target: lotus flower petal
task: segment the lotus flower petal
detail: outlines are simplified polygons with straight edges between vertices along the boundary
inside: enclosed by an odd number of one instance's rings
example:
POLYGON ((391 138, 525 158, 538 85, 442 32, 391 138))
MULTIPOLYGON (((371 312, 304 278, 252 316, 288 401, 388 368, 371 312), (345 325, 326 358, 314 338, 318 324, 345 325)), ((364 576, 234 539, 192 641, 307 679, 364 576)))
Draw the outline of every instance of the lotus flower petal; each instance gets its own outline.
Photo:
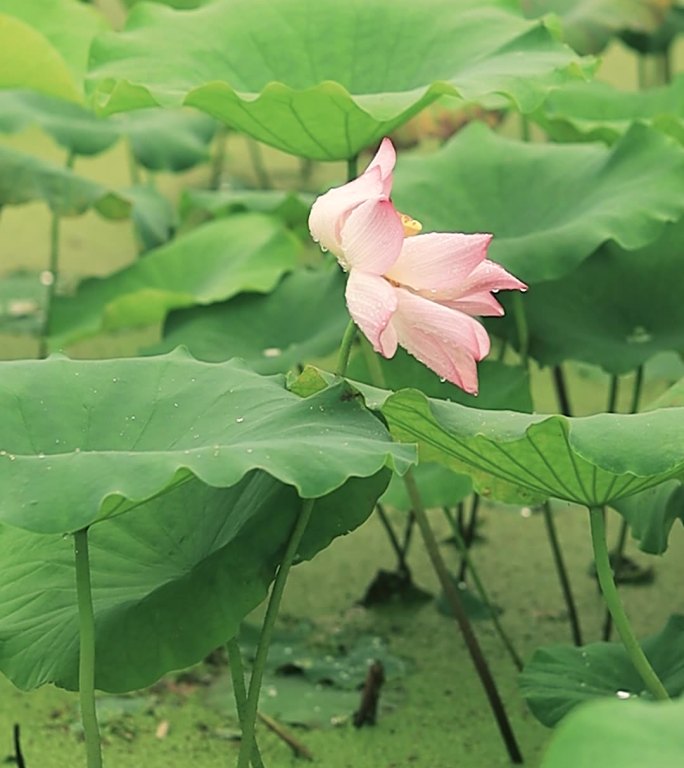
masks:
POLYGON ((398 259, 386 273, 387 277, 400 284, 408 286, 429 298, 440 300, 444 298, 455 298, 462 294, 462 286, 479 264, 485 260, 487 248, 492 238, 492 234, 429 233, 406 238, 398 259))
POLYGON ((382 277, 357 270, 351 270, 346 288, 346 301, 351 317, 371 343, 374 349, 386 357, 391 357, 395 354, 397 346, 396 332, 388 327, 397 307, 398 302, 396 289, 382 277))

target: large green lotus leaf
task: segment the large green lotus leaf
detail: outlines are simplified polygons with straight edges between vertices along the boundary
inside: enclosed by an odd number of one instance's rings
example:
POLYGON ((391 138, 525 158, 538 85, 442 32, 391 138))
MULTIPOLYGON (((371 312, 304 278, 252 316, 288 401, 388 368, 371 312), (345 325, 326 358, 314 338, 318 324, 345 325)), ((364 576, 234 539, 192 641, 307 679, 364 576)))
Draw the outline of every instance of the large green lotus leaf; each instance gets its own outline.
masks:
POLYGON ((612 505, 629 524, 632 536, 639 542, 640 549, 651 554, 661 554, 666 551, 671 529, 677 519, 684 523, 684 487, 681 481, 674 479, 637 494, 615 501, 612 505))
MULTIPOLYGON (((532 712, 544 725, 553 726, 575 707, 590 700, 605 697, 625 699, 632 697, 649 696, 640 677, 621 643, 599 642, 581 647, 559 645, 540 648, 536 651, 519 678, 521 692, 532 712)), ((673 615, 660 633, 645 639, 642 644, 645 654, 670 695, 679 696, 684 690, 684 615, 673 615)))
POLYGON ((551 496, 589 506, 606 504, 669 479, 684 469, 684 442, 681 437, 684 426, 684 408, 671 408, 634 415, 604 414, 579 418, 475 409, 443 401, 429 399, 416 390, 403 390, 388 397, 378 390, 371 390, 366 401, 380 408, 394 437, 400 441, 418 444, 420 460, 439 462, 458 472, 470 475, 476 489, 483 495, 514 503, 534 503, 551 496))
MULTIPOLYGON (((75 0, 0 0, 0 13, 17 19, 35 30, 52 49, 50 56, 43 60, 33 60, 32 55, 34 50, 44 56, 42 47, 34 48, 38 41, 32 41, 31 49, 16 48, 18 56, 12 63, 12 69, 26 67, 39 75, 37 90, 74 100, 81 98, 83 78, 86 72, 89 49, 94 36, 108 27, 105 18, 93 8, 75 0), (49 86, 50 80, 55 77, 62 79, 65 68, 70 74, 69 89, 63 92, 49 86), (51 65, 56 68, 56 72, 49 68, 41 72, 40 67, 51 65)), ((0 48, 0 63, 8 51, 4 40, 0 48)), ((30 82, 15 83, 10 87, 37 87, 30 82)), ((8 39, 10 46, 17 46, 19 41, 8 39)))
POLYGON ((106 120, 97 117, 90 111, 79 105, 37 92, 26 90, 0 90, 0 131, 7 133, 14 133, 31 126, 37 126, 52 136, 57 143, 77 155, 92 155, 100 153, 114 144, 118 138, 116 123, 110 119, 106 120))
MULTIPOLYGON (((302 503, 294 489, 257 470, 230 488, 212 488, 195 479, 162 496, 143 504, 134 511, 90 528, 89 538, 96 635, 96 687, 119 693, 148 686, 168 671, 194 664, 237 633, 241 620, 264 599, 302 503)), ((71 536, 37 534, 7 526, 0 526, 0 555, 3 565, 0 581, 0 668, 19 688, 28 689, 50 682, 75 690, 78 685, 78 616, 71 536)), ((299 552, 299 560, 311 558, 337 536, 346 534, 367 519, 390 474, 385 470, 370 478, 349 480, 337 491, 318 500, 299 552)))
MULTIPOLYGON (((531 412, 533 408, 530 390, 529 374, 523 367, 506 365, 494 360, 486 360, 478 366, 479 392, 477 396, 468 394, 458 387, 441 379, 431 370, 400 348, 391 360, 375 356, 382 372, 386 388, 394 391, 406 388, 417 388, 429 397, 441 399, 487 410, 509 410, 531 412)), ((367 359, 364 355, 356 354, 351 360, 347 370, 348 377, 355 380, 371 382, 373 376, 368 370, 367 359)))
POLYGON ((0 88, 28 88, 61 98, 75 101, 79 100, 79 90, 68 67, 46 38, 30 26, 12 16, 0 12, 0 88))
POLYGON ((79 176, 71 170, 54 164, 12 148, 0 146, 0 209, 5 205, 18 205, 39 200, 43 201, 59 216, 69 216, 81 214, 93 207, 102 215, 112 219, 124 218, 130 214, 131 203, 122 195, 100 184, 79 176))
POLYGON ((109 113, 159 104, 196 106, 235 128, 290 153, 321 160, 346 159, 375 142, 443 94, 458 95, 468 102, 502 97, 526 112, 537 108, 548 89, 568 79, 584 76, 591 66, 580 61, 571 50, 556 41, 543 22, 527 21, 511 9, 512 3, 439 0, 369 0, 363 3, 341 3, 336 0, 279 0, 219 0, 192 11, 176 11, 159 5, 145 4, 133 8, 124 32, 101 35, 92 47, 90 86, 99 109, 109 113))
POLYGON ((200 113, 184 110, 172 110, 148 109, 117 117, 120 131, 129 138, 133 154, 137 162, 152 171, 168 171, 177 172, 186 170, 206 161, 209 157, 209 145, 215 133, 216 123, 213 119, 200 113))
POLYGON ((173 312, 166 319, 163 342, 146 351, 156 354, 184 344, 196 358, 216 362, 235 357, 242 358, 251 369, 263 374, 285 372, 302 363, 333 353, 339 346, 349 319, 344 300, 344 278, 339 269, 302 270, 286 275, 273 291, 267 294, 243 293, 225 302, 173 312))
POLYGON ((684 32, 684 6, 680 0, 674 0, 661 26, 650 34, 627 30, 622 33, 621 38, 626 44, 642 54, 660 53, 669 54, 669 50, 676 38, 684 32))
POLYGON ((180 9, 192 9, 211 1, 212 0, 123 0, 124 5, 130 8, 142 1, 150 2, 154 2, 180 9))
POLYGON ((231 362, 218 365, 199 362, 179 351, 168 356, 105 361, 74 361, 57 356, 43 361, 0 362, 0 483, 5 490, 0 499, 0 521, 40 533, 70 532, 134 507, 195 476, 212 487, 231 487, 257 467, 296 489, 302 498, 322 497, 339 487, 350 477, 369 477, 386 465, 403 473, 412 459, 414 448, 394 444, 380 421, 350 395, 343 381, 305 400, 286 390, 281 377, 262 377, 231 362))
MULTIPOLYGON (((570 274, 559 279, 533 285, 524 298, 529 334, 529 351, 542 365, 555 365, 568 358, 598 365, 613 374, 623 374, 644 363, 659 352, 684 350, 684 305, 672 287, 684 282, 684 217, 679 222, 665 226, 659 238, 647 246, 634 251, 626 251, 612 243, 606 244, 570 274)), ((492 329, 516 343, 518 335, 510 312, 506 317, 498 319, 492 329)))
POLYGON ((650 33, 656 30, 664 20, 669 0, 600 0, 521 0, 521 5, 526 15, 533 18, 548 13, 558 14, 561 18, 565 41, 579 52, 584 54, 601 52, 616 32, 627 30, 644 33, 650 33))
POLYGON ((399 209, 420 220, 427 231, 493 232, 495 236, 489 250, 490 256, 530 284, 561 277, 573 270, 603 243, 613 240, 628 250, 646 246, 662 232, 665 222, 678 220, 684 212, 684 150, 669 138, 642 125, 634 125, 611 149, 600 145, 534 144, 505 139, 475 122, 458 134, 444 148, 430 156, 401 157, 395 177, 394 200, 399 209))
POLYGON ((100 118, 84 107, 40 93, 26 90, 0 90, 0 131, 9 133, 18 131, 28 126, 37 126, 46 132, 59 144, 76 155, 94 155, 106 150, 122 137, 129 140, 133 156, 138 163, 153 171, 183 171, 207 160, 209 153, 208 146, 213 136, 216 124, 213 119, 196 111, 151 109, 105 119, 100 118))
POLYGON ((147 254, 145 258, 105 278, 90 278, 81 283, 74 297, 58 297, 54 303, 50 329, 52 349, 60 348, 78 339, 100 332, 130 326, 150 324, 163 320, 168 310, 223 300, 245 291, 269 292, 275 286, 282 275, 296 266, 300 244, 275 218, 257 214, 242 214, 206 224, 147 254))
POLYGON ((681 725, 684 718, 684 702, 600 701, 579 708, 565 719, 554 734, 542 761, 541 768, 594 768, 613 765, 622 768, 643 768, 650 765, 659 768, 679 768, 684 762, 684 741, 682 737, 681 725))
POLYGON ((619 90, 607 84, 596 81, 589 83, 569 83, 549 94, 541 108, 534 114, 534 118, 553 139, 561 141, 602 141, 612 144, 636 121, 646 122, 658 129, 676 138, 680 143, 684 143, 684 75, 680 75, 666 86, 632 92, 619 90))
POLYGON ((124 192, 133 202, 131 216, 139 244, 141 253, 145 253, 166 243, 172 239, 178 225, 178 219, 176 211, 170 200, 155 187, 150 185, 139 185, 128 189, 124 192))
MULTIPOLYGON (((413 469, 413 474, 420 493, 421 500, 425 508, 452 507, 469 496, 472 492, 472 481, 467 475, 459 474, 440 464, 426 461, 421 463, 413 469)), ((381 502, 399 510, 408 511, 412 509, 413 504, 410 498, 403 478, 393 474, 389 485, 382 497, 381 502)))
MULTIPOLYGON (((442 382, 435 374, 401 349, 390 361, 377 357, 387 386, 394 390, 409 387, 420 389, 426 395, 488 410, 513 410, 527 412, 533 410, 529 384, 529 375, 524 368, 508 366, 496 361, 485 361, 479 365, 479 380, 480 390, 478 396, 469 395, 448 382, 442 382)), ((423 502, 428 507, 452 506, 472 492, 472 482, 467 475, 459 474, 444 465, 431 462, 422 462, 414 471, 423 502)), ((399 509, 410 509, 412 505, 402 478, 394 475, 383 498, 384 502, 399 509)), ((348 369, 349 378, 368 382, 369 376, 363 356, 355 356, 348 369)))
POLYGON ((226 189, 218 190, 186 189, 182 194, 179 206, 179 212, 182 219, 191 221, 209 218, 218 218, 239 212, 252 211, 272 214, 283 220, 289 228, 308 233, 307 221, 314 197, 308 194, 278 190, 226 189))

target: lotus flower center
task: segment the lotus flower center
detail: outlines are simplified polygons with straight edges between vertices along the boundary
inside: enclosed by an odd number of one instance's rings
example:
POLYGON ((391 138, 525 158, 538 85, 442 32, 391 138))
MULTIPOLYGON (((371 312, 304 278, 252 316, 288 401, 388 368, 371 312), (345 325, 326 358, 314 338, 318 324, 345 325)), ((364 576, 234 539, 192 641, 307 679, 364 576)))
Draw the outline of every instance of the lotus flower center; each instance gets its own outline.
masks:
POLYGON ((405 237, 410 237, 419 234, 422 229, 422 224, 418 221, 405 214, 399 213, 398 211, 403 228, 405 237))

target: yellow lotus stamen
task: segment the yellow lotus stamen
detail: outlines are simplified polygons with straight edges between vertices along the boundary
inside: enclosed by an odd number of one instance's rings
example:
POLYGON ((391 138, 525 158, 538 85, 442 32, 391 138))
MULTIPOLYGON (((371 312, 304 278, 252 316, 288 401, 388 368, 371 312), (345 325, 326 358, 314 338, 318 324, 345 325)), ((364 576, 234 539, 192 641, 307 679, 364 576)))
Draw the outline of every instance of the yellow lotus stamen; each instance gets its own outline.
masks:
POLYGON ((422 224, 418 221, 405 214, 399 213, 404 232, 405 237, 410 237, 419 234, 422 229, 422 224))

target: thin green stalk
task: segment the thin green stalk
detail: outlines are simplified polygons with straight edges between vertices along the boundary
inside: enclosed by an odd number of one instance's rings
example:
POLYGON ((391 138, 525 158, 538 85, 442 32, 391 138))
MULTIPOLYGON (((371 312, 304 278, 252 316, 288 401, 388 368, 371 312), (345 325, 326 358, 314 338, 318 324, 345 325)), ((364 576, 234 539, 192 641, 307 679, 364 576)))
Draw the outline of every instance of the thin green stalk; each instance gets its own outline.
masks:
POLYGON ((671 54, 669 49, 659 53, 641 54, 638 58, 638 78, 639 88, 643 90, 666 85, 671 81, 672 75, 671 54))
MULTIPOLYGON (((465 537, 464 541, 466 548, 470 548, 473 544, 476 535, 478 511, 481 498, 478 493, 474 492, 472 498, 470 513, 467 529, 465 529, 465 537)), ((461 564, 459 569, 458 580, 460 582, 465 580, 468 567, 468 562, 466 558, 462 558, 461 564)))
POLYGON ((347 159, 347 181, 350 181, 356 178, 358 174, 358 154, 351 157, 347 159))
MULTIPOLYGON (((244 671, 241 650, 236 636, 227 642, 227 648, 229 665, 236 707, 241 728, 242 729, 246 714, 247 695, 244 678, 244 671)), ((253 768, 263 768, 263 763, 259 749, 255 739, 253 739, 253 749, 251 757, 251 761, 253 768)))
POLYGON ((354 342, 357 330, 355 323, 351 319, 345 331, 341 344, 335 371, 335 375, 341 377, 345 375, 347 369, 352 347, 354 342))
POLYGON ((530 125, 529 118, 524 114, 520 112, 520 135, 523 142, 529 142, 531 137, 530 134, 530 125))
POLYGON ((483 687, 510 758, 513 763, 522 765, 523 759, 493 677, 467 615, 463 607, 459 591, 451 577, 439 550, 437 542, 426 515, 415 479, 410 468, 404 476, 404 481, 411 501, 414 514, 433 568, 440 582, 442 589, 455 617, 468 650, 483 687))
POLYGON ((637 672, 641 677, 646 687, 656 700, 668 700, 669 696, 665 688, 650 664, 638 642, 624 610, 614 580, 607 547, 604 515, 601 507, 589 507, 592 541, 596 570, 602 593, 624 647, 637 672))
POLYGON ((211 166, 209 188, 213 190, 219 190, 222 180, 227 146, 228 130, 226 124, 220 124, 216 132, 214 140, 214 149, 211 161, 211 166))
MULTIPOLYGON (((412 516, 417 524, 433 568, 459 627, 476 670, 481 682, 511 761, 516 764, 522 764, 523 760, 521 753, 493 677, 467 615, 463 607, 459 592, 440 553, 438 543, 430 526, 413 472, 410 468, 403 478, 412 508, 412 516)), ((372 383, 379 387, 386 387, 381 369, 378 375, 372 377, 372 383)))
POLYGON ((636 369, 632 393, 632 400, 631 400, 629 413, 633 414, 637 412, 639 408, 639 405, 642 392, 644 369, 643 365, 641 365, 636 369))
POLYGON ((614 413, 616 412, 619 389, 619 376, 614 374, 610 378, 610 385, 608 401, 606 409, 608 413, 614 413))
POLYGON ((397 558, 398 563, 396 568, 400 572, 407 573, 409 569, 406 560, 406 552, 402 547, 398 540, 391 523, 382 504, 376 503, 376 511, 386 533, 390 541, 391 546, 397 558))
MULTIPOLYGON (((620 528, 616 545, 613 551, 613 560, 615 571, 618 573, 622 565, 629 527, 626 519, 620 516, 620 528)), ((644 369, 642 365, 637 368, 635 375, 632 392, 632 399, 630 405, 630 413, 635 413, 638 411, 642 390, 644 369)), ((607 610, 604 619, 602 635, 603 640, 607 641, 611 639, 613 623, 611 613, 607 610)))
POLYGON ((314 507, 315 499, 305 499, 294 526, 274 582, 262 627, 252 670, 242 726, 242 739, 237 768, 248 768, 253 750, 254 735, 260 689, 270 644, 287 577, 309 521, 314 507))
POLYGON ((133 186, 137 186, 141 184, 141 179, 140 168, 132 147, 131 141, 129 139, 127 149, 130 179, 133 186))
POLYGON ((471 557, 468 548, 458 528, 457 523, 447 507, 443 507, 443 512, 451 527, 456 544, 463 558, 466 562, 470 573, 481 600, 486 606, 497 633, 518 671, 523 671, 523 662, 505 631, 499 619, 496 609, 492 603, 471 557))
POLYGON ((570 624, 573 641, 576 646, 582 646, 582 638, 579 618, 566 567, 564 561, 550 504, 547 500, 543 505, 543 514, 548 538, 551 548, 555 566, 561 587, 570 624))
POLYGON ((92 599, 88 545, 88 529, 84 528, 74 534, 74 546, 80 642, 79 659, 79 690, 81 714, 86 750, 88 768, 102 768, 101 746, 95 699, 95 626, 92 599))
POLYGON ((562 366, 560 364, 552 367, 552 375, 560 411, 564 415, 570 417, 572 414, 572 409, 570 403, 568 391, 566 384, 562 366))
MULTIPOLYGON (((49 261, 48 270, 44 273, 46 290, 43 319, 40 332, 38 356, 42 360, 48 355, 48 339, 50 328, 52 309, 59 276, 59 263, 60 255, 59 250, 61 218, 58 213, 53 212, 51 221, 49 261)), ((65 165, 69 169, 73 168, 76 156, 72 151, 67 156, 65 165)))
POLYGON ((527 368, 529 360, 529 330, 524 305, 522 299, 522 294, 518 291, 514 291, 512 297, 512 306, 514 319, 517 331, 519 353, 523 367, 527 368))
POLYGON ((246 139, 247 146, 251 161, 260 189, 272 189, 272 184, 263 159, 263 155, 260 144, 253 138, 247 136, 246 139))

